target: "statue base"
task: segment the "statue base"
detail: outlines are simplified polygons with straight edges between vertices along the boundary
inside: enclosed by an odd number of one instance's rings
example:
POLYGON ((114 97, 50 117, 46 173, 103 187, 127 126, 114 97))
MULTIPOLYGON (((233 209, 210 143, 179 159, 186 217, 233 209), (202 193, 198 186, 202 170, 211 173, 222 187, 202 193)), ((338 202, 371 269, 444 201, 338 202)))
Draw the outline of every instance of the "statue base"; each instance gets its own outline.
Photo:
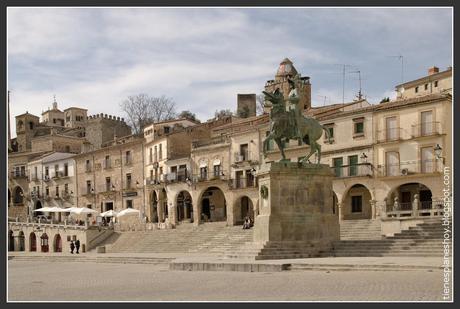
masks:
POLYGON ((333 213, 333 196, 332 183, 333 175, 328 165, 320 164, 302 164, 295 162, 273 162, 262 165, 258 173, 259 193, 259 215, 255 218, 254 233, 254 242, 264 246, 257 258, 262 259, 264 255, 270 257, 277 253, 282 252, 287 254, 284 258, 317 256, 322 251, 327 251, 331 248, 332 242, 340 239, 339 220, 338 215, 333 213))

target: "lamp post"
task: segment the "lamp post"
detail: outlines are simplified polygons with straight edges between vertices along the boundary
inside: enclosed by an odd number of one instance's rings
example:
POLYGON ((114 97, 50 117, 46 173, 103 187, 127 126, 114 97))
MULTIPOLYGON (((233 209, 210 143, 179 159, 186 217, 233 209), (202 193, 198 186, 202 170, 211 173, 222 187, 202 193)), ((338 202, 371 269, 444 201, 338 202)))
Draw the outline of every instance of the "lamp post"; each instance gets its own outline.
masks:
POLYGON ((444 166, 445 163, 445 157, 440 156, 442 155, 442 147, 438 144, 437 143, 434 149, 435 155, 437 160, 441 159, 443 161, 441 161, 444 166))

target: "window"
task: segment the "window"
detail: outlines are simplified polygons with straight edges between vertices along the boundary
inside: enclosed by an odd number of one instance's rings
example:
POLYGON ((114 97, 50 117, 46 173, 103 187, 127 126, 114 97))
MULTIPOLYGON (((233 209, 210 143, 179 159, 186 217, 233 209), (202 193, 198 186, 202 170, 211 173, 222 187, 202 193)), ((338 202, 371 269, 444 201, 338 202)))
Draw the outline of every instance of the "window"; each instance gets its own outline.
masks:
POLYGON ((34 128, 34 123, 33 122, 29 122, 29 127, 32 131, 34 128))
POLYGON ((91 184, 91 180, 87 180, 86 183, 86 192, 87 194, 91 194, 92 193, 91 190, 92 192, 91 184))
POLYGON ((432 111, 421 112, 421 135, 424 136, 431 135, 433 132, 433 115, 432 111))
POLYGON ((131 200, 127 200, 126 203, 127 208, 133 208, 133 201, 131 200))
POLYGON ((254 176, 251 171, 252 170, 246 170, 247 186, 252 186, 250 187, 254 186, 254 176))
POLYGON ((342 173, 343 159, 342 157, 338 158, 333 158, 333 165, 336 178, 337 177, 342 177, 342 173))
POLYGON ((149 163, 152 163, 153 159, 152 154, 152 148, 150 148, 149 151, 149 163))
POLYGON ((127 174, 126 175, 126 188, 129 189, 131 188, 132 180, 131 174, 129 173, 127 174))
POLYGON ((111 167, 111 164, 110 157, 108 154, 105 158, 104 164, 105 162, 105 167, 106 169, 111 167))
POLYGON ((236 181, 235 186, 235 188, 243 188, 244 184, 243 183, 243 171, 236 171, 235 174, 236 181))
POLYGON ((214 170, 214 177, 219 177, 221 173, 220 172, 221 166, 220 164, 218 165, 214 165, 213 172, 214 170))
POLYGON ((207 178, 207 167, 201 167, 200 170, 200 177, 202 180, 206 180, 207 178))
POLYGON ((434 87, 438 87, 438 81, 434 81, 434 87))
POLYGON ((349 175, 347 176, 357 176, 358 172, 358 155, 348 156, 349 168, 349 175))
POLYGON ((424 173, 431 173, 436 171, 435 168, 436 164, 435 166, 434 152, 433 147, 423 147, 421 150, 421 172, 424 173))
POLYGON ((111 179, 110 177, 106 177, 106 191, 111 191, 111 179))
POLYGON ((362 196, 353 196, 351 197, 352 207, 352 213, 361 213, 362 211, 362 196))
POLYGON ((38 178, 38 174, 37 167, 34 167, 34 178, 37 179, 38 178))
POLYGON ((55 193, 56 197, 59 197, 59 186, 56 186, 55 191, 56 189, 55 193))
POLYGON ((56 119, 53 118, 53 123, 55 124, 56 123, 56 119))
MULTIPOLYGON (((324 126, 328 132, 329 134, 330 141, 333 142, 334 138, 334 124, 332 123, 330 124, 325 124, 324 126)), ((327 144, 329 141, 329 140, 326 134, 324 134, 324 140, 327 144)))
POLYGON ((386 155, 386 176, 395 176, 399 175, 399 153, 397 152, 387 152, 386 155))
POLYGON ((91 170, 91 165, 90 160, 86 160, 86 172, 90 172, 91 170))
POLYGON ((132 160, 131 155, 131 151, 126 151, 126 160, 125 158, 126 164, 130 164, 133 162, 131 162, 132 160))
POLYGON ((65 148, 65 152, 70 152, 70 146, 66 145, 65 148))
POLYGON ((358 119, 353 119, 354 125, 354 134, 360 136, 364 134, 364 118, 356 118, 358 119))
POLYGON ((242 157, 242 161, 244 161, 248 160, 248 144, 244 144, 240 145, 240 156, 242 157))
POLYGON ((68 176, 68 163, 65 163, 64 166, 64 176, 68 176))
POLYGON ((59 165, 55 165, 54 167, 55 171, 55 177, 59 177, 59 165))
POLYGON ((167 134, 170 132, 170 127, 169 126, 165 126, 164 129, 164 133, 167 134))
POLYGON ((68 184, 65 184, 64 187, 64 192, 67 193, 68 193, 68 184))
POLYGON ((417 87, 419 86, 415 87, 415 93, 418 93, 419 87, 417 87))
POLYGON ((428 84, 425 84, 424 86, 424 90, 428 90, 428 84))
POLYGON ((151 169, 150 172, 150 180, 153 180, 153 169, 151 169))
POLYGON ((386 119, 386 140, 390 141, 393 140, 397 140, 399 137, 399 131, 397 127, 397 121, 396 117, 389 117, 387 118, 386 119))
POLYGON ((157 146, 154 146, 154 157, 156 163, 158 160, 157 146))

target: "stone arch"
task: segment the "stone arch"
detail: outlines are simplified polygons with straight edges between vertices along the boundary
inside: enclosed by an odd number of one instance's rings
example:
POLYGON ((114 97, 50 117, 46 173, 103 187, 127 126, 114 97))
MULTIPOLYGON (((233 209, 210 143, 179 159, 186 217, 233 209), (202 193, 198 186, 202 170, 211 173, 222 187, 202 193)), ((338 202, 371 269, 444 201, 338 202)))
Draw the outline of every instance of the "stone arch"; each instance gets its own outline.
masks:
POLYGON ((37 250, 37 238, 35 233, 33 232, 31 232, 29 236, 29 251, 34 252, 38 251, 37 250))
POLYGON ((159 219, 158 214, 158 196, 156 190, 152 190, 149 197, 150 199, 149 208, 150 222, 156 223, 160 222, 157 220, 159 219))
POLYGON ((14 231, 10 230, 8 232, 8 251, 15 251, 14 236, 13 232, 14 231))
POLYGON ((40 242, 41 252, 49 252, 49 238, 47 234, 45 233, 43 233, 40 238, 40 242))
POLYGON ((237 225, 242 225, 246 216, 249 216, 254 223, 255 214, 254 211, 255 210, 254 203, 251 198, 247 195, 240 195, 234 199, 233 213, 234 219, 234 224, 237 225))
POLYGON ((343 195, 341 205, 341 215, 344 220, 351 219, 371 219, 373 215, 372 210, 371 200, 373 200, 373 196, 371 191, 366 186, 361 183, 356 183, 345 190, 343 195))
POLYGON ((412 182, 406 182, 393 187, 388 193, 386 198, 386 202, 387 210, 412 210, 415 197, 417 194, 420 205, 420 209, 432 209, 432 202, 433 192, 430 187, 417 180, 418 181, 412 182), (398 204, 398 209, 394 209, 395 198, 397 198, 398 204))
POLYGON ((20 186, 16 186, 13 191, 13 200, 14 204, 23 204, 24 199, 24 195, 23 190, 20 186))
POLYGON ((57 234, 55 234, 53 242, 53 252, 62 252, 62 238, 59 233, 57 234))
POLYGON ((220 185, 213 185, 201 190, 198 196, 197 203, 198 217, 200 221, 227 221, 227 199, 223 190, 220 185))
POLYGON ((432 192, 434 192, 434 188, 422 179, 418 179, 414 181, 413 182, 405 180, 402 180, 395 183, 391 185, 388 191, 386 196, 387 198, 394 192, 402 186, 407 184, 416 183, 420 184, 424 186, 430 190, 432 192))
POLYGON ((165 188, 162 188, 159 193, 158 206, 159 221, 163 222, 168 216, 169 218, 168 208, 168 204, 167 193, 165 188))
POLYGON ((190 192, 186 190, 181 190, 175 195, 174 199, 176 207, 175 212, 176 210, 176 215, 177 221, 192 221, 193 219, 193 200, 192 196, 190 192))
POLYGON ((25 251, 25 236, 23 231, 19 231, 18 236, 18 251, 25 251))

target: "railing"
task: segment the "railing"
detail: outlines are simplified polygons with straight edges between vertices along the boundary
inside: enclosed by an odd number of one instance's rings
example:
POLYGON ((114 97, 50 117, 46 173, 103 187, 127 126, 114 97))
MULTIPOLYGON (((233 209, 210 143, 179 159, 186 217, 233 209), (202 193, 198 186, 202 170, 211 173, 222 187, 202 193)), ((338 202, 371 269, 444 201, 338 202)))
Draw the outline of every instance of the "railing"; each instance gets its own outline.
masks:
POLYGON ((334 173, 336 177, 352 177, 367 176, 372 177, 373 175, 373 168, 371 163, 358 163, 360 164, 348 165, 344 165, 337 167, 331 167, 331 168, 334 173))
POLYGON ((433 135, 441 134, 441 126, 439 122, 424 122, 426 123, 421 123, 414 125, 412 125, 412 137, 430 136, 433 135))
POLYGON ((401 139, 402 133, 401 135, 402 129, 398 127, 399 128, 388 128, 383 130, 379 130, 378 133, 377 141, 380 142, 384 142, 397 141, 401 139))
POLYGON ((147 177, 149 178, 146 178, 146 181, 147 185, 156 185, 160 184, 160 182, 158 178, 151 177, 147 177))
POLYGON ((11 177, 14 178, 27 178, 28 176, 27 172, 23 171, 17 172, 18 171, 15 171, 11 172, 11 177))
POLYGON ((412 174, 426 174, 437 173, 442 171, 441 163, 437 160, 425 160, 421 161, 419 160, 410 161, 400 162, 399 164, 385 165, 379 165, 377 168, 377 174, 379 177, 398 176, 404 176, 412 174))
POLYGON ((191 174, 190 170, 186 170, 182 169, 177 172, 169 173, 167 174, 166 178, 168 183, 177 182, 185 182, 187 179, 189 174, 190 176, 191 174))
POLYGON ((250 161, 258 161, 257 153, 255 152, 247 151, 239 152, 239 151, 234 153, 234 162, 237 163, 245 162, 250 161))
POLYGON ((227 143, 229 142, 228 138, 223 136, 218 136, 220 137, 215 137, 210 139, 195 141, 192 142, 192 149, 209 146, 214 145, 222 144, 227 143))
POLYGON ((442 200, 438 199, 435 200, 427 201, 395 203, 391 204, 384 205, 385 212, 383 216, 391 218, 406 217, 413 217, 436 216, 443 216, 444 212, 444 205, 442 200))
POLYGON ((249 188, 253 188, 257 186, 257 182, 256 182, 255 178, 252 178, 242 177, 240 178, 235 178, 229 179, 229 185, 230 189, 236 189, 249 188))
POLYGON ((215 175, 212 173, 204 175, 199 174, 195 175, 193 175, 192 178, 195 182, 216 181, 223 181, 228 180, 228 176, 224 174, 225 175, 215 175))

